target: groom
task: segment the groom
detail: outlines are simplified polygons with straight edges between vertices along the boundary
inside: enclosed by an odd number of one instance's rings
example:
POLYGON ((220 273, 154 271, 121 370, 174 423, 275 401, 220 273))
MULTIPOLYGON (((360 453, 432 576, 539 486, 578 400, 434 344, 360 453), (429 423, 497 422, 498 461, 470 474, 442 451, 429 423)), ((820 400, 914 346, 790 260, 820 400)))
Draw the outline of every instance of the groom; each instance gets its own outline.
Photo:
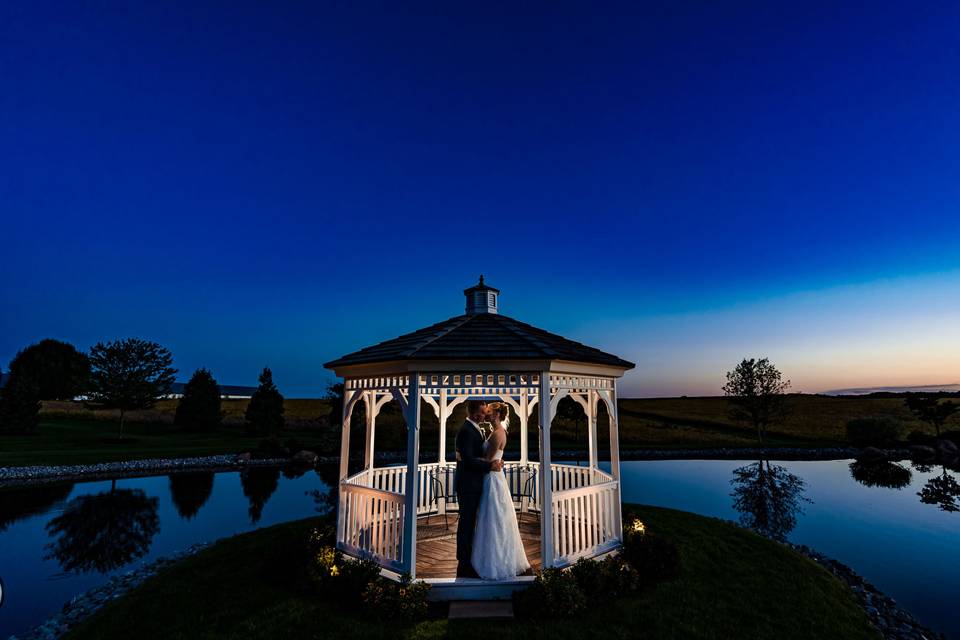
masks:
POLYGON ((459 508, 459 519, 457 533, 457 577, 479 577, 472 566, 471 559, 477 513, 483 486, 484 475, 491 471, 500 471, 502 467, 502 460, 489 461, 484 458, 483 446, 485 435, 479 424, 485 420, 486 403, 481 400, 467 400, 467 419, 458 431, 456 438, 456 456, 457 460, 455 482, 459 508))

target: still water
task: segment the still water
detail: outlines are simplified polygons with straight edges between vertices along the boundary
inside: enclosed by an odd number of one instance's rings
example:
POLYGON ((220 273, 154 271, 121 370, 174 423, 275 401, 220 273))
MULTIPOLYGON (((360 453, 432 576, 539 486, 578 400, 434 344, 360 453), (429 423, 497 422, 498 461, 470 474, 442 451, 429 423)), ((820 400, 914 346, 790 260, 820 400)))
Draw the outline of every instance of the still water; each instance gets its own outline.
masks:
MULTIPOLYGON (((624 500, 676 508, 742 522, 772 536, 806 544, 847 563, 929 625, 953 638, 960 638, 960 618, 951 610, 960 595, 960 474, 940 467, 916 467, 909 463, 851 468, 850 461, 773 462, 680 460, 624 462, 622 466, 624 500)), ((199 473, 49 485, 30 489, 0 490, 0 575, 6 587, 6 599, 0 611, 0 639, 38 624, 76 594, 153 559, 205 541, 315 514, 329 505, 324 500, 336 470, 302 473, 260 468, 243 472, 199 473)))

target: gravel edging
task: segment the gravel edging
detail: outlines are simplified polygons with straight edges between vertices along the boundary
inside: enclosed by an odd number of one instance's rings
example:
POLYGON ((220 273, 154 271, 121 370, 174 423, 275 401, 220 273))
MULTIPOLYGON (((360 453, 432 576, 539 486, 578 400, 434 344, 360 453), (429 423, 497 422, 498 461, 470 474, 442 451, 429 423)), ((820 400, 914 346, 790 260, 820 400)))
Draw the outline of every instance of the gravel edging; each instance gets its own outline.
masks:
POLYGON ((7 640, 55 640, 113 600, 126 594, 164 568, 195 554, 211 545, 211 543, 197 543, 184 550, 155 560, 145 564, 138 568, 113 577, 105 584, 82 593, 74 597, 64 605, 60 612, 52 616, 42 623, 19 635, 10 635, 7 640))
POLYGON ((896 601, 885 594, 846 565, 806 546, 789 543, 783 543, 823 567, 849 587, 858 603, 884 638, 890 640, 931 640, 945 638, 943 634, 938 633, 923 625, 908 612, 897 605, 896 601))
POLYGON ((207 471, 219 471, 240 469, 251 466, 274 466, 288 463, 287 459, 252 459, 232 454, 185 458, 162 458, 79 465, 11 467, 0 467, 0 487, 29 485, 50 482, 107 478, 118 476, 130 477, 150 475, 158 472, 202 470, 207 471))

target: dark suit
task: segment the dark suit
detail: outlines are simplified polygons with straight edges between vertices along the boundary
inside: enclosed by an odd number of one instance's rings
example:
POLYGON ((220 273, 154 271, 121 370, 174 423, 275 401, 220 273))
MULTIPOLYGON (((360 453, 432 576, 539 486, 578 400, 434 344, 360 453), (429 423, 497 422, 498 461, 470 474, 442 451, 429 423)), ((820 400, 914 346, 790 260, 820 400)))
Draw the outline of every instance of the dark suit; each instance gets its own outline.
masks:
POLYGON ((457 535, 457 545, 458 575, 475 575, 471 562, 472 551, 477 512, 482 491, 484 476, 491 470, 491 462, 485 459, 483 449, 484 437, 471 422, 465 421, 458 431, 456 438, 456 449, 458 456, 455 479, 455 488, 458 496, 459 516, 457 535))

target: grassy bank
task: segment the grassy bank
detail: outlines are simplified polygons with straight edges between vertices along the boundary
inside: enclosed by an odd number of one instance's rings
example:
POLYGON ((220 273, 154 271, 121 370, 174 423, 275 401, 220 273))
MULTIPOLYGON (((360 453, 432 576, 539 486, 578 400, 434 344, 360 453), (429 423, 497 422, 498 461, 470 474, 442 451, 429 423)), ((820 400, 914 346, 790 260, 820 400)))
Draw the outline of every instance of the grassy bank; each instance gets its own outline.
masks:
MULTIPOLYGON (((0 466, 80 463, 158 457, 178 457, 250 451, 261 439, 244 435, 243 418, 247 400, 224 401, 224 427, 208 433, 188 434, 172 426, 177 400, 161 401, 154 409, 128 414, 127 440, 117 440, 117 412, 89 410, 82 403, 62 402, 44 403, 41 426, 34 435, 0 437, 0 466)), ((677 449, 756 446, 754 430, 729 420, 725 398, 622 399, 620 406, 620 449, 677 449)), ((819 396, 793 396, 793 411, 786 421, 769 429, 768 446, 795 447, 846 446, 844 427, 849 419, 872 415, 892 415, 905 421, 908 429, 929 429, 911 418, 900 398, 839 398, 819 396)), ((319 453, 339 454, 339 430, 329 427, 330 402, 322 400, 294 399, 285 401, 288 429, 280 438, 293 438, 322 449, 319 453)), ((377 449, 384 452, 405 450, 405 430, 398 407, 389 403, 377 419, 377 449)), ((585 449, 584 424, 557 418, 552 427, 553 449, 585 449)), ((424 451, 436 451, 439 425, 430 409, 423 410, 421 444, 424 451)), ((351 452, 359 454, 364 436, 363 420, 357 418, 352 427, 351 452)), ((600 451, 607 451, 609 443, 606 414, 601 412, 598 433, 600 451)), ((462 404, 448 423, 448 447, 453 447, 453 434, 464 418, 462 404)), ((531 442, 536 443, 536 415, 531 422, 531 442)), ((512 437, 508 446, 515 450, 519 445, 519 437, 512 437)))
POLYGON ((72 640, 87 640, 123 637, 176 639, 181 638, 443 638, 582 638, 586 637, 697 638, 796 638, 833 637, 873 639, 877 636, 845 586, 817 565, 789 549, 720 521, 678 511, 649 507, 632 507, 651 530, 670 538, 681 548, 681 578, 640 595, 620 600, 573 621, 448 622, 442 608, 434 611, 435 618, 410 627, 379 623, 362 614, 343 612, 309 593, 303 575, 303 542, 314 521, 294 522, 231 538, 155 576, 126 596, 114 602, 66 636, 72 640))

